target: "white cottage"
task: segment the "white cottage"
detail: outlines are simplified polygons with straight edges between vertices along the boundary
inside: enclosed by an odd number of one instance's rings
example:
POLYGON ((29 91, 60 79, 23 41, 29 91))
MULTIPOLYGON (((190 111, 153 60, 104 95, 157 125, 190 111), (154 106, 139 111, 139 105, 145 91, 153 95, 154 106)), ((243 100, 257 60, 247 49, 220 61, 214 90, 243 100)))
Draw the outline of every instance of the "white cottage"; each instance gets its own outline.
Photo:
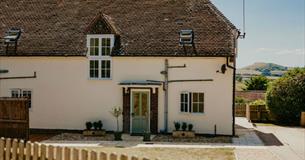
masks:
POLYGON ((141 1, 125 0, 92 0, 88 1, 78 0, 38 0, 20 1, 2 0, 0 4, 0 35, 1 39, 0 54, 0 97, 18 97, 22 96, 31 98, 30 111, 30 128, 44 130, 79 130, 84 129, 86 121, 103 120, 105 130, 111 131, 116 129, 116 122, 110 113, 111 109, 115 106, 122 106, 123 112, 120 121, 120 129, 126 133, 141 133, 148 131, 154 133, 174 131, 174 122, 185 122, 193 124, 196 133, 205 134, 234 135, 234 89, 235 61, 237 54, 237 40, 239 35, 238 31, 209 0, 145 0, 141 1))

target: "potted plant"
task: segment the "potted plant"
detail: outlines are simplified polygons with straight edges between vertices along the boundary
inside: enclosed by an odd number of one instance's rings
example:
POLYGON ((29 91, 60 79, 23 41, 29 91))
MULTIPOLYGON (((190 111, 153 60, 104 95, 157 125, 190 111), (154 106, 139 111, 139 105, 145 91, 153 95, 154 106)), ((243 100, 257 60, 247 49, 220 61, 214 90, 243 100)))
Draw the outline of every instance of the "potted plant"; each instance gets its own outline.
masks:
POLYGON ((92 122, 88 122, 90 121, 86 122, 86 128, 87 130, 91 130, 92 126, 92 122))
POLYGON ((179 131, 181 126, 182 125, 178 122, 174 122, 176 132, 177 131, 179 131))
POLYGON ((147 142, 152 140, 150 138, 151 136, 151 135, 149 131, 145 131, 143 135, 143 141, 147 142))
POLYGON ((183 122, 182 125, 181 129, 182 127, 182 131, 186 131, 187 127, 187 123, 185 122, 183 122))
POLYGON ((98 124, 99 126, 98 122, 94 122, 93 125, 94 130, 98 130, 98 124))
POLYGON ((102 130, 103 124, 101 120, 100 120, 96 123, 98 123, 98 130, 102 130))
POLYGON ((188 131, 192 131, 193 128, 193 124, 188 124, 188 131))
POLYGON ((83 135, 86 136, 105 136, 106 132, 106 131, 102 129, 102 122, 100 121, 96 122, 86 122, 86 130, 83 131, 83 135), (92 127, 94 128, 92 131, 92 127))
POLYGON ((186 122, 182 122, 182 126, 180 123, 176 122, 173 124, 175 124, 175 128, 176 130, 172 132, 173 137, 178 138, 191 138, 195 137, 195 132, 191 130, 193 130, 193 124, 187 124, 186 122), (178 130, 180 129, 180 126, 182 130, 178 130))
POLYGON ((122 114, 122 109, 119 107, 113 107, 112 111, 111 112, 112 115, 116 118, 117 124, 117 129, 114 133, 115 140, 117 141, 121 141, 122 139, 122 134, 119 129, 119 118, 122 114))

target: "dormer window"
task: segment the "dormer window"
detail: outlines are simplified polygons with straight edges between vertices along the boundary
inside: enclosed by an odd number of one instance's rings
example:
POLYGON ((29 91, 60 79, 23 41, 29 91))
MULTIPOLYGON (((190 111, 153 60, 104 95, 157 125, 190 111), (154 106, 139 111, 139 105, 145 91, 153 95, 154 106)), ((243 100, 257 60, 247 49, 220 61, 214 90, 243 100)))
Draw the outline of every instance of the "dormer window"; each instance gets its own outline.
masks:
POLYGON ((87 35, 88 59, 89 57, 89 78, 92 79, 111 79, 112 72, 111 68, 112 65, 111 52, 114 45, 114 35, 112 34, 100 34, 102 35, 97 34, 93 34, 91 35, 87 35))
POLYGON ((192 45, 193 43, 194 36, 193 31, 194 30, 181 30, 180 33, 180 45, 192 45))

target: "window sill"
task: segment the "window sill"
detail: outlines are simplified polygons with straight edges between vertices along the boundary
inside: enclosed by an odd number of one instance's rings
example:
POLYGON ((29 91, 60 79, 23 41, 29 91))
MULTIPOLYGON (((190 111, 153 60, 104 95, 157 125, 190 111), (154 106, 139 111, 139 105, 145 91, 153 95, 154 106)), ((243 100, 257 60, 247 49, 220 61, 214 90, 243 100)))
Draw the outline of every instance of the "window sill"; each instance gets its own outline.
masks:
POLYGON ((107 81, 108 80, 109 81, 113 79, 111 78, 88 78, 88 80, 94 80, 103 81, 107 81))
POLYGON ((204 113, 200 113, 186 112, 179 112, 180 114, 189 115, 199 115, 197 116, 201 115, 205 115, 207 113, 202 112, 204 113))

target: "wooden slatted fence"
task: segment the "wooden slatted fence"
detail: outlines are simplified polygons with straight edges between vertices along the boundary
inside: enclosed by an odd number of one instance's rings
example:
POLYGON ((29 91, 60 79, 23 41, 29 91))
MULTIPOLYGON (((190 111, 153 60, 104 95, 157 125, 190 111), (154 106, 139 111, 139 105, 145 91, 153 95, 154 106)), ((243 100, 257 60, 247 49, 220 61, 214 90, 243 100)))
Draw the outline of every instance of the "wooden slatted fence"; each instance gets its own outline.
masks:
POLYGON ((246 117, 246 104, 235 104, 235 117, 246 117))
POLYGON ((0 141, 0 160, 151 160, 147 158, 139 158, 135 156, 130 157, 124 154, 120 155, 115 153, 108 154, 104 152, 89 151, 84 149, 77 149, 75 148, 55 146, 36 143, 31 143, 30 141, 26 142, 22 140, 18 141, 17 139, 1 138, 0 141))

